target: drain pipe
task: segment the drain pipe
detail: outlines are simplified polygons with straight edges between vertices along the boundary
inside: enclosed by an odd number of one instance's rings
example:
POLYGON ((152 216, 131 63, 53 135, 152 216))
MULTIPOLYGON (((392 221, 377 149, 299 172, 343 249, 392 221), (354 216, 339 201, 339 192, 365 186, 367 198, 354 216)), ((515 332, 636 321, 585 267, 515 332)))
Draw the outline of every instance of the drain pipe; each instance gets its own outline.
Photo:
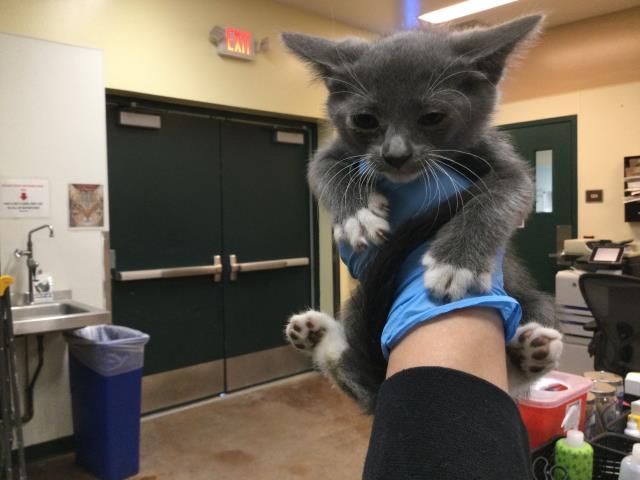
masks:
MULTIPOLYGON (((44 363, 44 335, 41 334, 36 336, 37 344, 37 351, 38 361, 35 372, 28 385, 25 386, 25 412, 22 418, 22 424, 24 425, 33 419, 34 413, 34 395, 35 385, 44 363)), ((26 378, 29 379, 29 372, 28 361, 26 367, 26 378)), ((28 345, 25 339, 25 349, 28 345)), ((28 348, 27 350, 27 357, 28 355, 28 348)))

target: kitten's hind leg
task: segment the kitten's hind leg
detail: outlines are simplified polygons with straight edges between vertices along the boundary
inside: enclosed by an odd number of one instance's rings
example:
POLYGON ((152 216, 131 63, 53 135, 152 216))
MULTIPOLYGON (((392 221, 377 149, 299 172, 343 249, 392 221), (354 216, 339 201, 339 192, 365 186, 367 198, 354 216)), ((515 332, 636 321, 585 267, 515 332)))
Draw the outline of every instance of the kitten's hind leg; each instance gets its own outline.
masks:
POLYGON ((558 325, 556 317, 554 300, 551 295, 538 291, 530 274, 521 265, 519 259, 509 250, 505 258, 503 268, 505 287, 506 291, 520 302, 523 313, 523 317, 514 337, 507 345, 509 390, 512 395, 523 393, 533 381, 557 367, 563 350, 562 335, 557 329, 558 325))
POLYGON ((340 364, 340 359, 343 353, 348 348, 343 327, 339 322, 328 315, 318 311, 310 310, 291 317, 285 331, 287 338, 294 347, 311 355, 316 366, 325 373, 332 376, 340 364))
POLYGON ((543 326, 535 322, 531 322, 519 327, 514 337, 507 346, 508 364, 509 390, 512 395, 521 393, 535 380, 546 373, 557 368, 563 347, 561 333, 555 329, 543 326))
POLYGON ((324 313, 312 310, 291 316, 285 331, 288 340, 298 349, 311 355, 315 366, 328 377, 331 382, 359 403, 362 409, 370 413, 372 409, 374 394, 360 383, 348 367, 353 365, 349 364, 349 358, 353 363, 353 350, 348 343, 343 324, 324 313))

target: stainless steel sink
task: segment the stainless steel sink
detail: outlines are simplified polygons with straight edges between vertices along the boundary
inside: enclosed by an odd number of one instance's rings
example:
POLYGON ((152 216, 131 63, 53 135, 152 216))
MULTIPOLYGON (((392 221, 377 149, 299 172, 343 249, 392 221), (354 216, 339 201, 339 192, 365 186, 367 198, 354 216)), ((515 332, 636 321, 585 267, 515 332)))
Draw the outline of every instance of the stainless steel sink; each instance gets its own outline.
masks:
POLYGON ((13 322, 15 335, 37 334, 79 328, 90 325, 111 323, 111 317, 110 312, 72 300, 63 300, 56 302, 12 307, 13 322))

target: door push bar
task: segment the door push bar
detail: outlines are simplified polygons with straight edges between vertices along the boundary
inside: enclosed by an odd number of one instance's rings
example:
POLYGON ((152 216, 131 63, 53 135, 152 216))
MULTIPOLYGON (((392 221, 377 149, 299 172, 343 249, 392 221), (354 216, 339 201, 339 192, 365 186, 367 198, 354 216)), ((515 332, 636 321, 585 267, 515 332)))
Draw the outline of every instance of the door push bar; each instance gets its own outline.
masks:
POLYGON ((308 257, 289 258, 263 261, 239 263, 235 254, 228 255, 231 269, 230 276, 230 280, 233 281, 237 280, 238 272, 247 272, 267 270, 272 270, 293 267, 309 265, 310 262, 308 257))
POLYGON ((213 257, 214 262, 213 265, 192 266, 157 269, 140 270, 132 271, 117 271, 113 273, 113 279, 120 281, 130 281, 154 279, 167 278, 184 277, 214 275, 213 276, 215 282, 220 282, 222 278, 223 268, 220 254, 213 257))

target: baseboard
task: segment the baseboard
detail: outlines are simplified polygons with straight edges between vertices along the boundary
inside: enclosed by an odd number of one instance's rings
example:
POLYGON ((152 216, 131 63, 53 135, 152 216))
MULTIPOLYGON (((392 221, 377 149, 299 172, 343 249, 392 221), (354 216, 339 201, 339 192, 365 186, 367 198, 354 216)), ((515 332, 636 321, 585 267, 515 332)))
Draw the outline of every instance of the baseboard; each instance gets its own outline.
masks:
POLYGON ((25 447, 25 457, 27 462, 32 462, 44 459, 45 458, 72 452, 74 445, 74 436, 66 436, 68 437, 63 437, 53 440, 25 447))

